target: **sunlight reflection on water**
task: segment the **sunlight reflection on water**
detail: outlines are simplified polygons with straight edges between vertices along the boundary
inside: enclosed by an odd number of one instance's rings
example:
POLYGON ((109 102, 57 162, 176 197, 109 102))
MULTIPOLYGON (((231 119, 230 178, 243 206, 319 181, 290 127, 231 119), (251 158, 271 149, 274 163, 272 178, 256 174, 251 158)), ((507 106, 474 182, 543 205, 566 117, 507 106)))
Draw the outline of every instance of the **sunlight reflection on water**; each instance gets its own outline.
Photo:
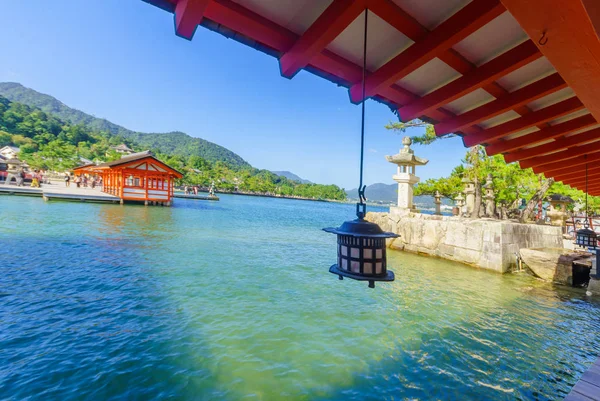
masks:
POLYGON ((580 290, 558 288, 524 275, 499 275, 450 262, 391 251, 388 260, 398 279, 369 291, 365 284, 338 279, 326 271, 335 257, 335 237, 319 231, 321 227, 336 225, 352 217, 354 206, 289 200, 223 196, 219 203, 178 200, 173 208, 44 202, 39 199, 0 197, 0 263, 0 398, 85 399, 263 399, 383 399, 387 397, 419 399, 561 399, 599 352, 600 308, 580 290))

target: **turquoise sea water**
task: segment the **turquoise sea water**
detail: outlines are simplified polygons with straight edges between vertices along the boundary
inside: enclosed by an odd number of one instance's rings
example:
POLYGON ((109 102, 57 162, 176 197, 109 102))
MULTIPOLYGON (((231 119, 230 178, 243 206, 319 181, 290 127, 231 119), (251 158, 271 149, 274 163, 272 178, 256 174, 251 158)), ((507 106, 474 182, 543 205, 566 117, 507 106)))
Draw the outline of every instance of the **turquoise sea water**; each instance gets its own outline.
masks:
POLYGON ((0 205, 0 400, 375 400, 392 399, 525 400, 562 399, 600 352, 600 303, 586 298, 584 291, 552 286, 522 274, 502 276, 454 263, 397 252, 389 253, 389 263, 398 280, 369 289, 366 284, 339 279, 327 271, 335 258, 335 237, 319 230, 351 218, 354 206, 290 200, 228 196, 216 203, 177 199, 173 208, 46 202, 39 199, 1 196, 0 205))

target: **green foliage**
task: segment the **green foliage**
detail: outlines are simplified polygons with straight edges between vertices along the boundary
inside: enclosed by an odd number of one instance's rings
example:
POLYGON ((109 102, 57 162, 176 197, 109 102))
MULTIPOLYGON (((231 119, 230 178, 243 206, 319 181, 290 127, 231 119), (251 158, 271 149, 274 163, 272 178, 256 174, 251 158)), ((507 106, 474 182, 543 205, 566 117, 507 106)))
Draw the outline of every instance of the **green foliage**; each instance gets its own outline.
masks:
MULTIPOLYGON (((575 203, 580 205, 582 211, 585 211, 585 206, 584 208, 586 197, 585 192, 574 188, 569 187, 561 182, 556 182, 558 183, 554 183, 548 192, 551 194, 558 194, 568 196, 575 201, 573 204, 568 205, 568 210, 574 210, 575 206, 575 203)), ((600 197, 596 196, 587 196, 588 208, 588 213, 591 215, 600 215, 600 197)))
POLYGON ((414 128, 424 128, 425 132, 420 135, 411 136, 411 139, 414 144, 420 144, 425 145, 430 144, 440 139, 445 138, 453 137, 455 135, 452 134, 441 137, 436 136, 435 130, 433 125, 419 119, 417 119, 407 122, 389 122, 385 127, 386 129, 391 130, 399 134, 402 133, 406 133, 409 129, 414 128))
MULTIPOLYGON (((237 167, 251 167, 248 163, 235 153, 223 147, 200 138, 192 137, 182 132, 158 133, 141 133, 132 131, 104 119, 97 118, 67 106, 53 97, 22 86, 17 83, 6 82, 0 84, 0 96, 4 96, 8 100, 22 105, 13 107, 17 115, 25 113, 17 107, 36 107, 41 116, 19 122, 19 131, 14 133, 26 132, 35 135, 36 130, 57 135, 61 130, 61 126, 52 126, 54 119, 36 128, 35 121, 43 121, 49 114, 71 124, 60 138, 73 144, 90 140, 85 136, 91 132, 105 132, 112 138, 110 145, 136 143, 140 149, 153 149, 161 153, 187 157, 195 155, 199 156, 210 162, 224 161, 229 165, 237 167)), ((12 112, 3 117, 11 122, 13 118, 12 112)))
MULTIPOLYGON (((323 199, 345 200, 346 196, 345 191, 334 185, 324 185, 300 183, 277 175, 269 171, 255 169, 234 153, 224 148, 198 138, 192 138, 182 133, 164 134, 142 134, 130 132, 112 132, 94 130, 88 126, 66 122, 49 113, 0 97, 0 144, 20 146, 20 157, 33 168, 48 169, 58 171, 68 170, 78 165, 81 157, 95 161, 110 161, 118 159, 122 156, 110 147, 123 143, 138 151, 150 148, 158 158, 185 175, 180 184, 208 186, 214 181, 218 190, 233 191, 323 199)), ((65 110, 56 105, 61 110, 65 110)))
POLYGON ((455 168, 450 176, 437 179, 429 179, 416 185, 414 189, 414 195, 434 195, 437 191, 444 197, 451 199, 454 199, 463 189, 462 176, 463 178, 465 169, 463 165, 460 165, 455 168))
POLYGON ((3 147, 11 144, 12 142, 12 135, 6 132, 2 131, 0 131, 0 147, 3 147))

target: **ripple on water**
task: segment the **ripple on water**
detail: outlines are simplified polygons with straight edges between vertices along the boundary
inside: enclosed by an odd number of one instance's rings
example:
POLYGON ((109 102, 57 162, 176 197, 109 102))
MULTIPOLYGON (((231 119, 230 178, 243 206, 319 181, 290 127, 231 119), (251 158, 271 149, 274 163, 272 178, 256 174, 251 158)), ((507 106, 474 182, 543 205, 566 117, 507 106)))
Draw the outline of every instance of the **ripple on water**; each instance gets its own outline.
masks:
POLYGON ((2 197, 0 231, 0 399, 226 399, 326 399, 353 400, 408 399, 561 399, 599 352, 600 313, 596 301, 589 302, 580 291, 557 288, 521 275, 502 276, 439 260, 392 252, 388 260, 398 279, 371 291, 362 283, 340 281, 326 271, 335 255, 334 237, 320 231, 320 227, 338 224, 352 215, 353 206, 284 200, 224 196, 219 204, 180 200, 171 208, 45 202, 2 197))

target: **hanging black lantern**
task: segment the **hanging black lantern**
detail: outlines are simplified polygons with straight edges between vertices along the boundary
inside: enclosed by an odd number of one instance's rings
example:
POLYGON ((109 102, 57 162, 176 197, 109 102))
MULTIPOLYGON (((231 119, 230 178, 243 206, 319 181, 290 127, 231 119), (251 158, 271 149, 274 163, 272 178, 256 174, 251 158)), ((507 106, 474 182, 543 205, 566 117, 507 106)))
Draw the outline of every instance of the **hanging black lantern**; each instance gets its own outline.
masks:
MULTIPOLYGON (((586 195, 585 204, 585 220, 583 229, 577 230, 576 235, 576 239, 575 244, 582 247, 589 249, 596 249, 597 245, 597 234, 592 230, 588 228, 588 201, 587 197, 588 189, 588 167, 586 162, 585 169, 585 191, 586 195)), ((587 160, 587 154, 583 157, 587 160)))
POLYGON ((332 265, 329 270, 332 274, 337 274, 341 280, 346 277, 356 280, 369 281, 369 287, 374 288, 374 281, 394 281, 394 272, 387 270, 386 257, 386 238, 395 238, 399 235, 389 232, 385 232, 376 224, 364 220, 365 203, 360 202, 357 206, 358 219, 344 222, 339 228, 324 228, 323 230, 337 235, 337 264, 332 265))
POLYGON ((374 288, 375 281, 394 281, 394 272, 387 270, 386 259, 386 238, 395 238, 399 235, 389 232, 385 232, 376 224, 364 220, 366 210, 363 181, 364 136, 365 114, 365 87, 368 9, 365 12, 363 59, 362 100, 361 143, 359 196, 359 202, 356 209, 357 219, 345 222, 338 228, 324 228, 323 230, 337 235, 337 259, 338 263, 331 266, 329 272, 338 275, 340 280, 346 277, 356 280, 369 281, 369 288, 374 288))
POLYGON ((576 235, 576 245, 586 248, 596 249, 597 245, 597 234, 593 230, 589 229, 586 221, 583 229, 577 230, 576 235))

